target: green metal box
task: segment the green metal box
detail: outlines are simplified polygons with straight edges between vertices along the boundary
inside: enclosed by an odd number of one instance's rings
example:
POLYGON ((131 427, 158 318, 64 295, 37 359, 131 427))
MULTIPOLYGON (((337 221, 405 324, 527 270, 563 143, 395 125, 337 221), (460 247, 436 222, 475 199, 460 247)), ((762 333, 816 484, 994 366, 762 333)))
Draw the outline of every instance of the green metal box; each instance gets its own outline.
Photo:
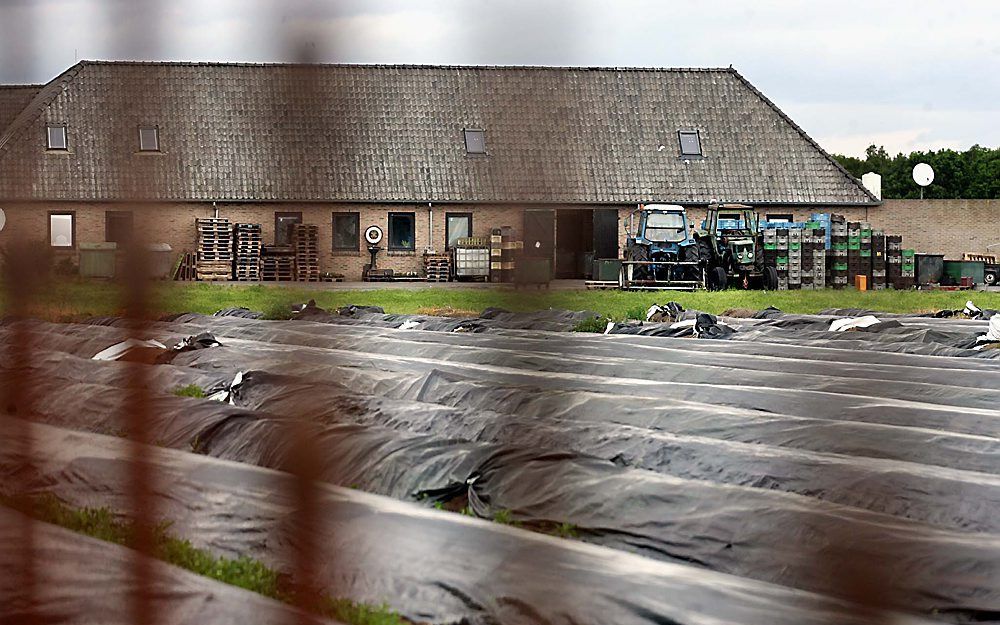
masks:
POLYGON ((949 282, 956 285, 961 283, 961 277, 971 277, 974 284, 983 284, 985 273, 985 263, 978 261, 952 261, 944 260, 944 274, 949 278, 949 282))
POLYGON ((615 281, 619 280, 620 271, 622 262, 620 259, 595 259, 593 262, 593 280, 600 281, 615 281))

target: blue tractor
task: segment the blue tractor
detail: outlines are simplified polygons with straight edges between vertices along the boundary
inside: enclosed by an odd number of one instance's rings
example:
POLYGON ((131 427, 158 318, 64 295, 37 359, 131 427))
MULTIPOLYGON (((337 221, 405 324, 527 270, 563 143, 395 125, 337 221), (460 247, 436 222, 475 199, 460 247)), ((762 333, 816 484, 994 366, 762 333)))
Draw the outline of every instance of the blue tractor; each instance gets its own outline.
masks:
POLYGON ((626 220, 627 239, 619 282, 622 289, 659 289, 692 290, 704 286, 704 269, 698 244, 689 231, 689 226, 685 210, 682 206, 662 204, 641 205, 626 220))

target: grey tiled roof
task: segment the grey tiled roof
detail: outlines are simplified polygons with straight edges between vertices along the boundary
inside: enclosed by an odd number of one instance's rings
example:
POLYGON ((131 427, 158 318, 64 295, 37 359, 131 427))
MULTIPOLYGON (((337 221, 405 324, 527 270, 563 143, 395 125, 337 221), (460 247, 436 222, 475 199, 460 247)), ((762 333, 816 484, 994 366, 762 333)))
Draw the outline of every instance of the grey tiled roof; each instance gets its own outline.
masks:
POLYGON ((662 201, 698 203, 715 199, 753 203, 876 203, 874 198, 771 102, 732 69, 662 69, 328 65, 266 65, 81 62, 45 87, 0 137, 0 197, 50 199, 256 200, 431 201, 619 203, 662 201), (45 123, 68 123, 71 154, 47 154, 44 149, 45 123), (687 161, 679 158, 677 129, 699 129, 705 158, 687 161), (162 154, 137 154, 137 127, 159 125, 162 154), (488 156, 466 156, 462 129, 485 129, 488 156))
POLYGON ((31 101, 38 93, 42 89, 42 85, 0 85, 0 135, 10 125, 17 116, 31 101))

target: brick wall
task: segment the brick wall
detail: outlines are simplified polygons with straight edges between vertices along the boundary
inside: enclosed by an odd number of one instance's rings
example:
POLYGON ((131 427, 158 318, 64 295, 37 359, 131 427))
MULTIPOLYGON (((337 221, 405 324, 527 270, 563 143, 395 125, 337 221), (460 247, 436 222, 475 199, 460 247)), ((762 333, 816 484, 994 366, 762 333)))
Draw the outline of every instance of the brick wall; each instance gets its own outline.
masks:
MULTIPOLYGON (((358 252, 333 252, 332 247, 332 213, 340 211, 360 212, 360 230, 377 224, 387 232, 389 211, 415 213, 416 249, 411 253, 381 251, 379 259, 380 266, 400 271, 421 271, 424 249, 443 250, 445 241, 445 214, 451 212, 473 212, 473 236, 487 236, 494 227, 512 226, 523 234, 523 207, 504 205, 434 205, 433 210, 433 233, 430 237, 428 204, 288 204, 219 204, 219 214, 236 222, 262 223, 265 244, 274 242, 274 212, 302 212, 304 222, 319 225, 321 270, 342 273, 350 280, 358 280, 368 256, 363 244, 358 252)), ((791 214, 797 220, 805 220, 812 212, 833 212, 844 214, 850 221, 869 221, 875 227, 904 237, 904 245, 925 253, 943 253, 949 258, 960 258, 964 252, 1000 254, 1000 200, 887 200, 883 205, 871 208, 855 207, 760 208, 762 215, 791 214)), ((133 211, 135 233, 148 237, 148 241, 168 243, 178 253, 196 249, 195 218, 213 216, 213 206, 203 203, 145 204, 136 206, 114 203, 36 203, 16 204, 0 203, 6 214, 7 226, 0 234, 0 248, 13 239, 37 240, 40 245, 48 245, 48 211, 71 211, 76 213, 77 242, 100 242, 105 239, 105 211, 133 211)), ((705 208, 687 208, 691 223, 698 225, 705 216, 705 208)), ((634 208, 619 207, 620 219, 625 220, 634 208)), ((625 246, 624 227, 619 227, 619 246, 625 246)), ((57 256, 74 256, 76 251, 56 252, 57 256)))
POLYGON ((869 210, 869 220, 874 226, 904 236, 904 246, 915 249, 919 252, 944 254, 948 259, 961 259, 963 253, 987 254, 1000 255, 1000 200, 886 200, 882 206, 869 210))
MULTIPOLYGON (((261 223, 265 245, 274 242, 275 212, 302 212, 303 222, 319 225, 320 260, 321 271, 330 271, 344 274, 348 280, 360 280, 363 266, 371 258, 362 242, 358 252, 332 251, 332 216, 334 212, 360 212, 360 231, 377 224, 388 234, 388 212, 412 212, 415 217, 415 250, 411 252, 380 251, 379 267, 402 271, 422 271, 422 253, 427 249, 445 250, 445 213, 473 213, 473 236, 488 236, 493 228, 510 225, 522 232, 523 224, 520 208, 505 206, 439 205, 433 206, 433 236, 429 236, 430 214, 427 204, 219 204, 219 215, 235 222, 261 223)), ((148 204, 133 206, 124 204, 52 203, 3 204, 8 224, 0 234, 0 249, 16 237, 39 241, 39 245, 48 246, 48 215, 50 211, 76 213, 76 243, 104 242, 105 238, 105 211, 132 211, 135 235, 145 237, 147 242, 168 243, 177 254, 197 249, 195 219, 213 216, 212 204, 196 203, 148 204)), ((53 250, 57 257, 76 257, 76 250, 53 250)))

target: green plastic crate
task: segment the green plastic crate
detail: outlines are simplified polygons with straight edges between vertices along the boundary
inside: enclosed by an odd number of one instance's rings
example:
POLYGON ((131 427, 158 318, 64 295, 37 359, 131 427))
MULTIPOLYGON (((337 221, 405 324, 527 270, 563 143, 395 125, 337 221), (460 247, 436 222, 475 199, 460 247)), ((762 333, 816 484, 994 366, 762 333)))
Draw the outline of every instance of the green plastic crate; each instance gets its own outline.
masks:
POLYGON ((872 253, 873 252, 869 249, 862 249, 860 254, 861 257, 871 257, 872 253))
POLYGON ((905 257, 914 257, 915 255, 915 250, 911 249, 903 249, 902 252, 902 256, 905 257))
POLYGON ((775 243, 765 243, 764 245, 764 249, 767 250, 776 250, 777 248, 777 244, 775 243))
POLYGON ((800 250, 801 248, 801 243, 799 242, 791 242, 789 245, 789 249, 794 250, 800 250))
POLYGON ((868 229, 862 229, 860 235, 862 237, 866 238, 870 238, 872 234, 872 230, 868 229))
POLYGON ((833 245, 833 249, 843 251, 848 249, 848 244, 846 243, 834 243, 833 245))
POLYGON ((860 243, 860 236, 853 235, 848 237, 848 242, 853 244, 858 243, 860 243))
POLYGON ((908 272, 916 270, 915 269, 915 263, 903 263, 902 266, 901 270, 904 272, 908 272))
POLYGON ((834 263, 834 270, 837 271, 847 271, 848 269, 848 264, 846 263, 834 263))
POLYGON ((788 256, 778 256, 776 259, 776 263, 779 264, 788 264, 788 256))
POLYGON ((848 246, 848 250, 860 250, 860 243, 849 243, 848 246))

